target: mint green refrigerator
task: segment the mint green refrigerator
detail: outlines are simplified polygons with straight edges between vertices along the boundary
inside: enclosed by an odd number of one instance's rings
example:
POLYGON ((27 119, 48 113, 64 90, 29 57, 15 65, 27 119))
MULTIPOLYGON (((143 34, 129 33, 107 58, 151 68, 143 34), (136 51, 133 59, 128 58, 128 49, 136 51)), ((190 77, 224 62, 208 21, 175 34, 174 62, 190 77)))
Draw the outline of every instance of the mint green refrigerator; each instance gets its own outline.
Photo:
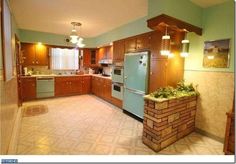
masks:
POLYGON ((147 93, 148 89, 149 69, 149 52, 138 52, 134 53, 129 53, 125 54, 124 65, 124 92, 123 105, 123 109, 136 116, 143 119, 144 111, 144 101, 143 96, 147 93))

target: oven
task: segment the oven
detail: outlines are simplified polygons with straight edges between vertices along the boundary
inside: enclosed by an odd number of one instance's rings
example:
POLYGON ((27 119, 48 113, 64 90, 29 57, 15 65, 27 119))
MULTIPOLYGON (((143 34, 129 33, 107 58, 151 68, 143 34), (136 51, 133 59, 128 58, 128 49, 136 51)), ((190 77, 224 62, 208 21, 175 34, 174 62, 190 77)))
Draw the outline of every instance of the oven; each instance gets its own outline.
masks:
POLYGON ((113 66, 112 71, 112 82, 118 83, 122 83, 123 85, 123 71, 124 71, 122 66, 113 66))
POLYGON ((118 99, 123 100, 123 84, 119 83, 117 83, 113 82, 112 85, 112 97, 114 97, 118 99))

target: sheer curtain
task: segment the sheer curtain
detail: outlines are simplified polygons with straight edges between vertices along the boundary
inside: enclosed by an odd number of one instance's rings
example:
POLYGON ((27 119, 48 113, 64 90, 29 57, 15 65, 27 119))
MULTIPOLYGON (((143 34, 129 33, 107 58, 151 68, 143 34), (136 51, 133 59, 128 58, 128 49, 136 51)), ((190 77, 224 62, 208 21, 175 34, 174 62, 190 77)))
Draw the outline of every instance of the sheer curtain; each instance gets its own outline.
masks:
POLYGON ((55 48, 51 48, 51 68, 54 70, 75 70, 79 68, 79 54, 78 50, 74 49, 69 49, 55 48))

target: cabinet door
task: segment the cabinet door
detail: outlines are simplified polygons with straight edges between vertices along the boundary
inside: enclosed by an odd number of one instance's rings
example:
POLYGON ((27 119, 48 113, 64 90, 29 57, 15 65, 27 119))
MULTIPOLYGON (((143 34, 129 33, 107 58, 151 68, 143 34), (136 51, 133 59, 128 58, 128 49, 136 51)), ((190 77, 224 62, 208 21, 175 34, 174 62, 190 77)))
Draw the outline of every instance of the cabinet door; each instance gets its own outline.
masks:
POLYGON ((83 66, 86 67, 90 67, 91 63, 90 64, 91 58, 91 56, 90 49, 83 49, 83 66))
POLYGON ((104 97, 104 88, 103 79, 101 78, 97 78, 97 95, 102 98, 104 97))
POLYGON ((102 47, 98 49, 98 57, 99 59, 103 59, 104 58, 105 59, 107 54, 106 53, 106 47, 102 47))
POLYGON ((106 51, 107 59, 113 59, 113 46, 108 46, 107 48, 106 46, 106 51))
POLYGON ((82 77, 75 77, 77 78, 72 78, 69 82, 69 84, 71 88, 70 94, 82 94, 82 77))
POLYGON ((22 86, 22 97, 23 101, 33 100, 36 99, 36 79, 34 78, 21 78, 22 86))
POLYGON ((82 94, 90 94, 91 90, 91 77, 89 76, 85 76, 81 79, 83 79, 82 82, 82 94))
POLYGON ((55 96, 62 96, 66 95, 66 94, 68 91, 68 86, 67 82, 62 78, 64 77, 58 77, 60 78, 55 78, 55 96))
POLYGON ((147 33, 137 36, 136 45, 137 50, 148 50, 150 49, 150 45, 151 33, 147 33))
POLYGON ((104 99, 110 102, 112 102, 112 97, 111 93, 112 95, 111 90, 112 84, 111 80, 105 80, 104 84, 105 82, 104 93, 105 91, 104 95, 104 99))
POLYGON ((132 52, 136 51, 136 37, 133 37, 125 39, 125 52, 132 52))
POLYGON ((124 60, 125 48, 125 41, 123 40, 118 40, 120 41, 115 41, 113 44, 113 60, 114 62, 118 61, 122 61, 124 60))
POLYGON ((92 87, 92 93, 95 94, 96 90, 95 92, 96 88, 96 81, 95 77, 92 77, 92 84, 91 89, 92 87))
POLYGON ((37 45, 36 43, 35 48, 35 53, 36 51, 35 56, 35 61, 36 65, 45 66, 49 65, 49 58, 48 51, 48 47, 44 45, 37 45))
POLYGON ((166 56, 162 56, 160 53, 161 47, 162 35, 165 35, 162 32, 158 31, 153 31, 151 34, 150 42, 151 42, 150 48, 151 54, 152 57, 155 58, 161 58, 165 59, 163 58, 167 59, 167 57, 166 56))
POLYGON ((167 77, 166 79, 166 74, 167 60, 164 59, 160 59, 152 58, 150 64, 150 71, 149 88, 149 93, 153 92, 159 88, 161 87, 165 87, 167 82, 166 81, 167 77))
POLYGON ((35 48, 34 44, 22 43, 21 45, 21 49, 23 56, 23 62, 24 60, 23 65, 24 66, 34 65, 36 64, 35 61, 35 48))

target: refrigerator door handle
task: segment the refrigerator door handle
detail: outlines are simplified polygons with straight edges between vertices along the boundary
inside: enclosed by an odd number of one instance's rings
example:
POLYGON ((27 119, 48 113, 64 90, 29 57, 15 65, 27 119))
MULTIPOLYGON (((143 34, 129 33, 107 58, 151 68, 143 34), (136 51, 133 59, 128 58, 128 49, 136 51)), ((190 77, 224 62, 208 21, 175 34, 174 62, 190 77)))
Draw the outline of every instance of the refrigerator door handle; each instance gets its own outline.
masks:
POLYGON ((131 89, 126 87, 123 88, 126 89, 131 92, 136 94, 144 96, 145 94, 146 93, 138 90, 131 89))

